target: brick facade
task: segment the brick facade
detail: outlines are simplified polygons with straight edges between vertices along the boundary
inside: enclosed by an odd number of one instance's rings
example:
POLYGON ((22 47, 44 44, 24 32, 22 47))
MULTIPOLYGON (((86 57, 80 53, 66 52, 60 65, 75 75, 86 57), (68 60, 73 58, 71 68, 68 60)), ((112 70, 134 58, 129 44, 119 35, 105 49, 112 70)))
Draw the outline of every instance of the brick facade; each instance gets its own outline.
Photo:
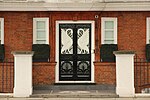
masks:
POLYGON ((4 34, 5 38, 4 40, 5 50, 5 54, 6 58, 13 58, 13 55, 10 53, 13 51, 24 50, 22 51, 28 50, 32 50, 33 32, 33 18, 38 17, 49 17, 49 31, 50 29, 49 36, 49 45, 51 46, 50 59, 50 63, 38 63, 34 64, 33 69, 33 83, 36 85, 50 84, 54 84, 55 82, 55 55, 56 49, 55 45, 56 27, 56 21, 59 20, 75 20, 73 21, 82 20, 91 20, 95 21, 95 63, 94 61, 95 69, 95 83, 98 84, 111 84, 115 85, 116 81, 115 70, 115 64, 113 63, 101 63, 100 60, 101 35, 101 17, 117 17, 118 21, 118 49, 121 50, 131 50, 136 51, 136 54, 140 57, 145 58, 146 35, 146 17, 150 17, 150 13, 148 12, 42 12, 38 11, 40 12, 0 12, 0 17, 4 18, 4 34), (100 16, 97 18, 95 18, 95 14, 96 15, 100 16))

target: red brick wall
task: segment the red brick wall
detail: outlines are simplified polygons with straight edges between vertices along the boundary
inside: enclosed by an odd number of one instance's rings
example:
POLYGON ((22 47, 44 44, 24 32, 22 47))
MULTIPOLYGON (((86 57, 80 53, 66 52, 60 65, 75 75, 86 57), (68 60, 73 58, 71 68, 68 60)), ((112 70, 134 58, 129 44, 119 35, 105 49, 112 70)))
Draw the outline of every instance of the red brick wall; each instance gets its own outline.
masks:
POLYGON ((44 85, 51 84, 55 83, 55 67, 53 67, 57 64, 53 63, 33 63, 33 84, 36 85, 44 85))
POLYGON ((73 21, 82 20, 94 20, 95 22, 95 82, 98 84, 115 84, 115 66, 103 66, 103 64, 109 65, 108 64, 100 62, 100 58, 101 36, 101 17, 117 17, 118 19, 118 46, 119 50, 131 50, 136 51, 137 55, 141 57, 145 57, 146 34, 146 17, 150 17, 150 13, 148 12, 0 12, 0 17, 3 17, 5 21, 4 23, 5 25, 5 52, 6 58, 11 58, 13 57, 11 53, 12 51, 21 50, 30 50, 32 49, 33 19, 35 17, 49 17, 50 20, 49 25, 50 32, 49 37, 50 42, 49 43, 51 47, 50 59, 50 63, 45 66, 46 65, 39 64, 42 66, 34 66, 33 71, 33 83, 36 84, 52 84, 54 83, 55 75, 55 64, 53 64, 55 61, 55 48, 56 50, 55 44, 56 22, 58 20, 75 20, 73 21), (96 15, 100 16, 96 19, 95 20, 95 15, 96 15))
POLYGON ((95 64, 95 82, 98 84, 108 84, 115 85, 116 83, 116 64, 114 63, 105 63, 95 62, 94 66, 95 64))

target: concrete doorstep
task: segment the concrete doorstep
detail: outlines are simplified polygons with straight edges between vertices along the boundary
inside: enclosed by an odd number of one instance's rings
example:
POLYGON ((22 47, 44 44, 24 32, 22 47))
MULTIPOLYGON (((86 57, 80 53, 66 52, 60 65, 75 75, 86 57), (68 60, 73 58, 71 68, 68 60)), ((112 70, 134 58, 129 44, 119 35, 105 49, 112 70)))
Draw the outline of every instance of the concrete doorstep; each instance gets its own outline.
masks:
POLYGON ((0 98, 0 100, 150 100, 150 98, 0 98))
POLYGON ((34 93, 31 97, 27 98, 15 98, 11 96, 0 96, 0 100, 150 100, 150 97, 146 96, 148 97, 144 97, 140 96, 142 97, 126 98, 121 98, 117 96, 114 92, 109 90, 110 91, 97 91, 93 90, 89 91, 74 91, 76 90, 72 91, 52 91, 48 90, 50 91, 46 90, 48 91, 42 90, 44 91, 40 90, 41 91, 37 90, 39 91, 34 91, 34 93))
POLYGON ((118 95, 115 94, 114 91, 108 90, 110 91, 106 90, 108 91, 100 91, 96 90, 84 91, 80 90, 79 92, 79 90, 67 91, 57 91, 59 90, 55 91, 51 90, 53 91, 48 90, 50 91, 46 90, 48 91, 42 90, 44 91, 40 90, 37 90, 39 91, 34 91, 34 94, 30 97, 34 97, 37 98, 35 97, 44 98, 118 98, 118 95))

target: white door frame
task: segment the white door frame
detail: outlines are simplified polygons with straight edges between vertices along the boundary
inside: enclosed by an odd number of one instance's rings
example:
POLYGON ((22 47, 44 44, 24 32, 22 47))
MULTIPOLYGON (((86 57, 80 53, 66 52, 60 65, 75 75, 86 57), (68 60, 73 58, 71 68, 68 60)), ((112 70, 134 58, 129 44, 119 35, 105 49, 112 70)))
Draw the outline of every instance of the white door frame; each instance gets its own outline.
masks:
POLYGON ((56 62, 57 62, 55 70, 55 83, 94 83, 95 82, 94 79, 94 71, 95 67, 94 69, 94 62, 93 64, 95 55, 94 53, 95 45, 94 39, 95 41, 94 37, 95 33, 94 28, 95 30, 95 22, 93 21, 56 21, 56 62), (82 23, 86 23, 91 24, 91 81, 59 81, 59 24, 63 24, 61 23, 68 23, 69 25, 69 23, 73 24, 71 23, 75 24, 82 23))

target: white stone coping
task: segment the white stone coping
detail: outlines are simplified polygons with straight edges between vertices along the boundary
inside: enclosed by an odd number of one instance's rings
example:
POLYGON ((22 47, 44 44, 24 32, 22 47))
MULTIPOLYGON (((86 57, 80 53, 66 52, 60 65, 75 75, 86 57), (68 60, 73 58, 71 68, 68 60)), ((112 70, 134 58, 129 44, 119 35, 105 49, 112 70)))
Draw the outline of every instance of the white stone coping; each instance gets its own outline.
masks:
POLYGON ((16 55, 33 55, 34 53, 34 51, 12 51, 11 54, 16 55))
MULTIPOLYGON (((136 95, 135 93, 135 97, 139 98, 144 98, 145 97, 150 98, 150 94, 148 93, 137 93, 136 95)), ((145 99, 143 99, 143 100, 144 100, 145 99)))
POLYGON ((0 100, 1 98, 2 97, 6 97, 4 98, 13 97, 13 93, 0 93, 0 100))
POLYGON ((113 54, 135 54, 135 51, 128 51, 123 50, 119 51, 114 51, 113 54))

